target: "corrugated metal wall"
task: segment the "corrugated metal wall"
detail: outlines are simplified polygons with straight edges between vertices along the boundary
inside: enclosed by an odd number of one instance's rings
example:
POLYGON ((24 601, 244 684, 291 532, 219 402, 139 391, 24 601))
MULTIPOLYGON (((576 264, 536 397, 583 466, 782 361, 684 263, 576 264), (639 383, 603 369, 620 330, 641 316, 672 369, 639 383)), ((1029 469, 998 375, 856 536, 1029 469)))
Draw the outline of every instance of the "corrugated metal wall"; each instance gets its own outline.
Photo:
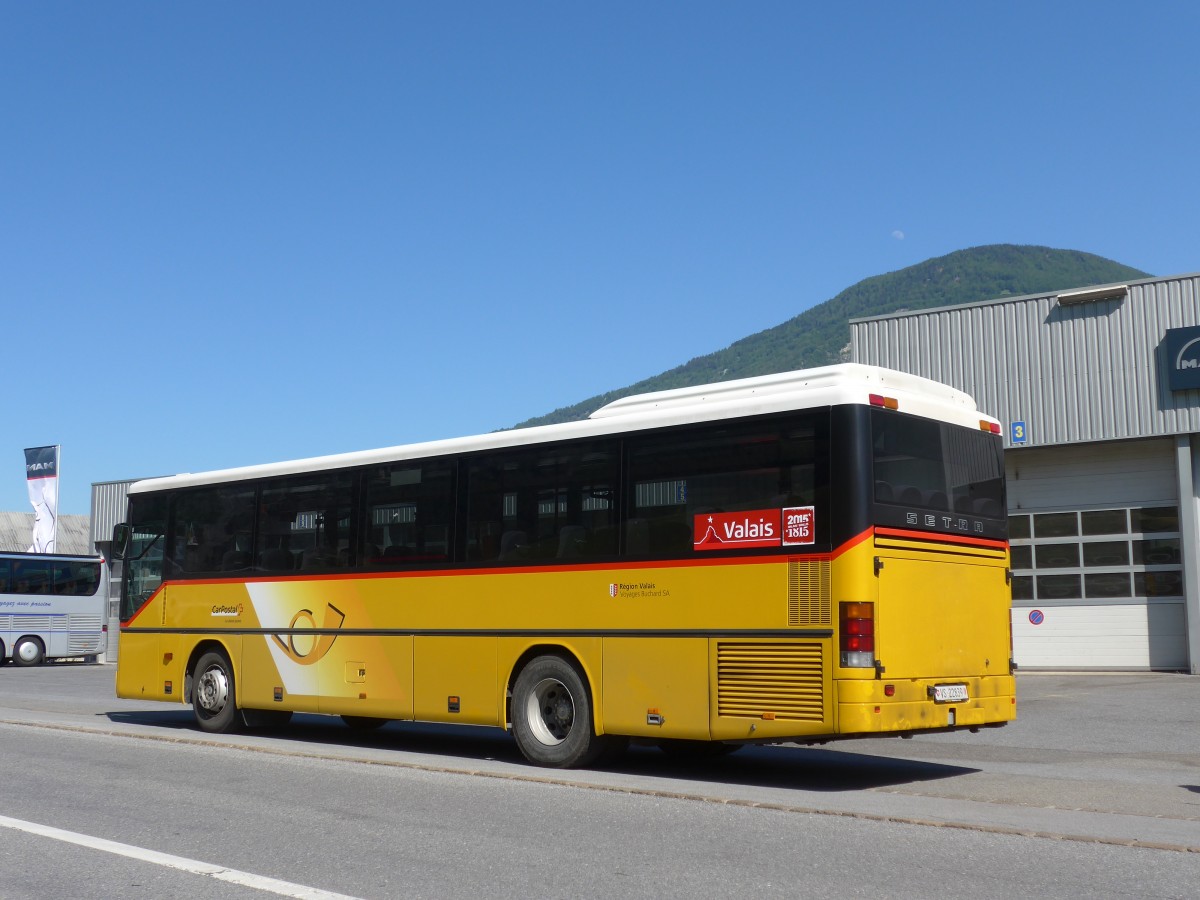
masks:
MULTIPOLYGON (((94 544, 90 542, 88 517, 79 515, 60 515, 58 521, 56 540, 56 551, 65 554, 91 555, 97 552, 94 544)), ((0 550, 7 551, 26 552, 31 545, 33 532, 34 513, 0 513, 0 550)))
POLYGON ((1063 306, 1052 293, 854 321, 851 325, 851 360, 907 371, 955 386, 973 395, 981 409, 1006 422, 1005 446, 1011 446, 1007 423, 1025 421, 1030 446, 1200 432, 1200 391, 1171 392, 1167 389, 1162 346, 1166 329, 1200 325, 1200 274, 1130 283, 1127 297, 1063 306))
POLYGON ((93 483, 91 503, 91 540, 95 543, 106 543, 111 541, 114 525, 124 521, 127 507, 127 490, 133 481, 120 481, 122 482, 93 483))

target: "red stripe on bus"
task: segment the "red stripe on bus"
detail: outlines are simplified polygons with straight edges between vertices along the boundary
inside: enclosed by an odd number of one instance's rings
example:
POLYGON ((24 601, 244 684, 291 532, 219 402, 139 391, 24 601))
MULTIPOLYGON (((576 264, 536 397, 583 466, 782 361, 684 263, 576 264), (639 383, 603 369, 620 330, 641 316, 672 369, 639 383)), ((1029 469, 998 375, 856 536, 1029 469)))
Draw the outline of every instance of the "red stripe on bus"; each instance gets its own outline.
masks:
POLYGON ((295 575, 282 571, 276 574, 236 578, 213 578, 178 580, 163 583, 137 612, 121 625, 131 626, 153 602, 158 593, 168 586, 245 584, 287 581, 292 582, 345 581, 369 579, 486 576, 509 574, 533 574, 561 572, 617 572, 633 570, 777 564, 783 564, 791 558, 818 561, 832 561, 872 537, 873 529, 867 529, 828 553, 781 554, 729 557, 597 563, 562 565, 427 569, 417 570, 387 570, 321 573, 308 575, 295 575))
POLYGON ((1006 542, 987 539, 945 534, 889 528, 877 527, 874 534, 883 537, 888 537, 934 542, 951 543, 988 549, 1004 550, 1008 546, 1006 542))

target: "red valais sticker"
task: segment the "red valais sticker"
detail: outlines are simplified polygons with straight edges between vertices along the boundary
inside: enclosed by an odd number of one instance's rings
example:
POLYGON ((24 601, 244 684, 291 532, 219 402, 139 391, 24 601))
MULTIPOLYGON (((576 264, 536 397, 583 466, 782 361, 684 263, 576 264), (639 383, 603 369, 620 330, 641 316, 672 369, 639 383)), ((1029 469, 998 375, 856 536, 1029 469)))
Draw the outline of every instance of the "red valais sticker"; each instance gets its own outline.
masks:
POLYGON ((694 516, 694 550, 709 551, 724 549, 762 548, 811 544, 815 542, 815 516, 813 507, 702 513, 694 516))

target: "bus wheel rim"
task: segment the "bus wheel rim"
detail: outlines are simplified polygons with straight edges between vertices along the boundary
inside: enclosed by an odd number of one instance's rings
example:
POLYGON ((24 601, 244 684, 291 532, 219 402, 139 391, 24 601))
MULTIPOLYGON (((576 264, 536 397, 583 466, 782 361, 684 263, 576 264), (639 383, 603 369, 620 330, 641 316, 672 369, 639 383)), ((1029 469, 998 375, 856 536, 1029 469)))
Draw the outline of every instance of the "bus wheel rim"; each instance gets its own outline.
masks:
POLYGON ((30 663, 37 659, 40 651, 38 645, 33 641, 23 641, 18 644, 16 650, 18 655, 22 662, 30 663))
POLYGON ((575 709, 574 701, 567 686, 556 678, 545 678, 538 682, 530 692, 527 702, 527 718, 532 732, 539 742, 549 747, 562 743, 569 735, 573 725, 575 709))
POLYGON ((198 702, 201 708, 210 713, 218 713, 225 707, 229 697, 229 682, 227 674, 220 667, 210 667, 199 678, 196 689, 198 702))

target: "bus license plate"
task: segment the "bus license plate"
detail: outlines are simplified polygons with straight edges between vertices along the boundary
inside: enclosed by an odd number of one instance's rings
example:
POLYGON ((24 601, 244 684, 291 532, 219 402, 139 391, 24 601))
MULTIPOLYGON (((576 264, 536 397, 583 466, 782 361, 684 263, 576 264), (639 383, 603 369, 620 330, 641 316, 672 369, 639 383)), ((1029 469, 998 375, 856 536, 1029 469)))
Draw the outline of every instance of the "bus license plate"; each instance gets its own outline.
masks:
POLYGON ((943 684, 941 685, 935 685, 933 691, 933 699, 937 702, 958 702, 968 700, 968 690, 966 684, 943 684))

